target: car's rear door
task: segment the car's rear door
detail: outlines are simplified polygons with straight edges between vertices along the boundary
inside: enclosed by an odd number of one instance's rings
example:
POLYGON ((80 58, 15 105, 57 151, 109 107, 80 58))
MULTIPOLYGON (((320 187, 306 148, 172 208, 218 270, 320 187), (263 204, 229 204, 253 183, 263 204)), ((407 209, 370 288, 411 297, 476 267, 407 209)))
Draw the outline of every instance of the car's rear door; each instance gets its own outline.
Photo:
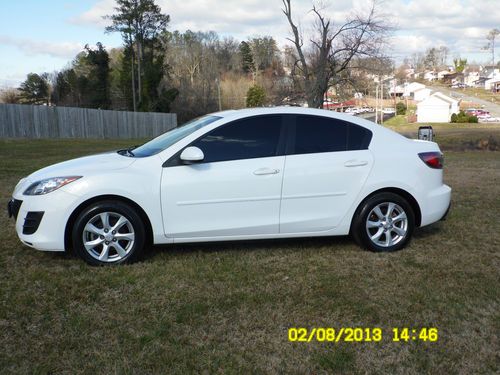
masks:
POLYGON ((372 135, 371 131, 355 124, 327 117, 306 115, 297 115, 294 121, 289 123, 290 136, 288 142, 282 193, 282 200, 280 212, 280 233, 304 233, 330 230, 339 224, 363 186, 373 165, 373 158, 368 146, 372 135))
POLYGON ((207 238, 275 234, 279 233, 279 211, 284 163, 284 140, 282 134, 282 115, 261 115, 234 121, 213 130, 189 145, 199 147, 206 157, 202 162, 186 166, 180 162, 167 163, 163 171, 161 193, 164 227, 166 235, 175 239, 207 238))

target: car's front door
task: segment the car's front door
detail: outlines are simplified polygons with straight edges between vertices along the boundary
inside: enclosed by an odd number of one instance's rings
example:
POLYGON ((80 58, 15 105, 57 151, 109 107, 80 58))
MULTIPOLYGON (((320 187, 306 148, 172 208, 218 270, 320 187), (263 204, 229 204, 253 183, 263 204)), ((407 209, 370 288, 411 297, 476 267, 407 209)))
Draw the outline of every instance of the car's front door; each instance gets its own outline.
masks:
POLYGON ((283 183, 280 219, 280 233, 301 233, 327 231, 337 226, 353 203, 362 188, 373 165, 373 158, 368 146, 371 139, 371 133, 368 129, 346 122, 326 117, 305 115, 297 115, 295 123, 290 125, 295 130, 290 132, 289 146, 287 151, 285 171, 283 183))
POLYGON ((278 115, 264 115, 239 120, 223 125, 204 135, 189 145, 198 147, 204 154, 204 161, 186 166, 181 161, 167 164, 162 173, 161 200, 165 234, 176 239, 226 237, 273 234, 279 233, 279 212, 284 163, 282 135, 282 117, 278 115))

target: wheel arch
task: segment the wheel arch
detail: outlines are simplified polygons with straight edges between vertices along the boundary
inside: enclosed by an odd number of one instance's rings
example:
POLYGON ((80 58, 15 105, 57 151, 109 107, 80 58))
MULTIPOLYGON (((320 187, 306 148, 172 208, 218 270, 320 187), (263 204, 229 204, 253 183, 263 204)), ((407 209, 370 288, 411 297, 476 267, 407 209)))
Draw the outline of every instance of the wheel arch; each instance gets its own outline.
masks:
POLYGON ((357 215, 362 208, 366 201, 376 194, 388 192, 396 194, 400 196, 406 200, 411 207, 414 213, 415 217, 415 226, 418 227, 421 225, 421 219, 422 219, 420 206, 417 201, 413 196, 413 195, 406 191, 400 188, 392 187, 385 187, 387 188, 382 188, 374 191, 367 196, 359 203, 351 220, 351 227, 357 215))
POLYGON ((72 232, 76 219, 80 213, 92 204, 100 201, 111 200, 120 201, 131 206, 138 213, 145 225, 146 235, 146 245, 153 245, 153 233, 151 221, 142 207, 132 200, 122 196, 109 194, 111 195, 100 195, 86 200, 76 207, 71 214, 66 224, 64 236, 64 246, 66 251, 72 248, 71 232, 72 232))

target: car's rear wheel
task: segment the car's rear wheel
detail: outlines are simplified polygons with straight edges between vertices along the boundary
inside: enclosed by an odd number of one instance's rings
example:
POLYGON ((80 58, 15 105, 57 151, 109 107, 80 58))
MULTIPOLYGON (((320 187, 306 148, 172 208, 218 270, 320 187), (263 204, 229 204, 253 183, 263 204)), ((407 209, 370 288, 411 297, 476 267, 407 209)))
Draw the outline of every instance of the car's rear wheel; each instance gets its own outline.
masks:
POLYGON ((409 203, 403 198, 395 193, 378 193, 371 197, 364 202, 357 211, 351 230, 352 235, 359 245, 372 251, 383 252, 390 252, 399 250, 405 247, 410 240, 415 226, 415 218, 413 210, 409 203))
POLYGON ((129 263, 137 260, 143 255, 145 242, 145 230, 144 225, 140 217, 132 207, 120 201, 102 201, 93 204, 80 213, 73 228, 72 237, 73 246, 77 254, 88 263, 94 265, 105 265, 129 263))

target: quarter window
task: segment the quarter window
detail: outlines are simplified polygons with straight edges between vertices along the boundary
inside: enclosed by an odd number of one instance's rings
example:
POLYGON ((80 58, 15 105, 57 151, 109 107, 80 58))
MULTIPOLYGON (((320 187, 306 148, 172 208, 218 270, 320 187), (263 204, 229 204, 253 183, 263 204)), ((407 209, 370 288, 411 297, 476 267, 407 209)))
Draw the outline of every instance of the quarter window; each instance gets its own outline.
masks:
POLYGON ((259 116, 238 120, 218 128, 194 142, 192 145, 200 148, 203 152, 205 156, 204 163, 256 158, 276 156, 277 154, 281 130, 281 115, 267 115, 265 116, 259 116))
POLYGON ((359 150, 368 149, 372 136, 372 132, 366 128, 353 124, 349 124, 348 141, 348 150, 359 150))

